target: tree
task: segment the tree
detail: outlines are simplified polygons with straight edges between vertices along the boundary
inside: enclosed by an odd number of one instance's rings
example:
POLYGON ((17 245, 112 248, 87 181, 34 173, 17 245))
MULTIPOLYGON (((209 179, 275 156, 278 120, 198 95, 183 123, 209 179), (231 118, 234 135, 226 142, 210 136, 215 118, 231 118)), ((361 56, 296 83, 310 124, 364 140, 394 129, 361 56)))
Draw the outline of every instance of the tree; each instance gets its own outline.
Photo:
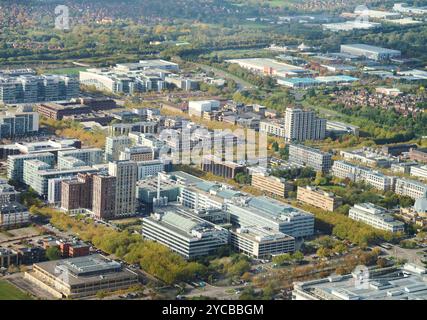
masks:
POLYGON ((57 260, 61 258, 61 253, 58 247, 54 246, 50 246, 52 247, 47 248, 46 252, 46 256, 48 260, 57 260))
POLYGON ((286 263, 291 261, 292 259, 292 257, 290 253, 286 253, 284 254, 280 254, 282 255, 275 256, 272 258, 272 262, 278 265, 282 265, 286 263))
POLYGON ((300 251, 296 251, 296 252, 292 254, 292 259, 296 262, 301 262, 304 258, 304 254, 300 251))
POLYGON ((331 250, 327 248, 323 247, 322 247, 318 249, 316 253, 318 257, 324 258, 329 257, 331 254, 331 250))
POLYGON ((274 141, 272 144, 272 149, 276 152, 280 151, 279 150, 279 145, 277 141, 274 141))

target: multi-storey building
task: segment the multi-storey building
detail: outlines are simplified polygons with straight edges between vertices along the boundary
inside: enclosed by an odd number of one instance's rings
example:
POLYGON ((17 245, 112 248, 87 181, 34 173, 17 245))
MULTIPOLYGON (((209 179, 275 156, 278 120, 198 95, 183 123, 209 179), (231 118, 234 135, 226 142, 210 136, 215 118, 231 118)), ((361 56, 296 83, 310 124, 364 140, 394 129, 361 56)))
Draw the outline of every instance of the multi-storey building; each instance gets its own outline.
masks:
POLYGON ((427 165, 423 165, 425 166, 411 166, 410 169, 410 175, 413 176, 424 179, 427 179, 427 165))
POLYGON ((245 172, 245 166, 229 161, 222 160, 222 159, 212 155, 206 155, 201 162, 201 169, 206 172, 210 172, 214 174, 225 178, 234 179, 237 174, 245 172))
POLYGON ((263 120, 265 121, 260 121, 259 131, 268 134, 279 137, 285 137, 285 131, 286 133, 285 127, 285 123, 282 121, 267 121, 263 120))
POLYGON ((389 214, 388 214, 386 209, 375 205, 371 203, 365 203, 361 204, 357 204, 352 207, 349 212, 349 217, 354 220, 363 222, 377 229, 383 230, 391 232, 404 232, 404 223, 396 220, 389 214))
POLYGON ((319 140, 324 139, 326 134, 326 119, 321 119, 317 117, 314 111, 308 111, 300 109, 294 108, 287 108, 285 114, 285 140, 289 142, 292 141, 319 140))
POLYGON ((22 103, 30 103, 46 101, 50 101, 67 100, 78 96, 79 92, 79 81, 73 77, 61 75, 42 75, 38 76, 34 74, 23 74, 15 76, 9 74, 7 75, 0 71, 0 102, 7 104, 22 103))
POLYGON ((412 160, 418 161, 420 162, 427 163, 427 148, 417 148, 419 149, 413 148, 412 147, 409 153, 409 158, 412 160))
POLYGON ((58 167, 62 169, 62 159, 66 157, 71 157, 82 161, 84 166, 90 166, 98 164, 103 163, 104 159, 104 153, 102 149, 96 148, 87 148, 83 149, 79 149, 64 151, 58 151, 58 167))
POLYGON ((269 259, 273 255, 282 254, 295 251, 295 239, 280 232, 272 231, 270 229, 254 226, 249 227, 244 227, 231 231, 231 244, 236 250, 256 259, 269 259))
POLYGON ((47 152, 43 152, 41 153, 28 154, 20 155, 13 155, 8 157, 7 162, 7 175, 8 179, 14 180, 19 182, 23 182, 24 174, 24 162, 27 160, 39 160, 53 167, 55 160, 55 155, 51 153, 47 152))
POLYGON ((268 192, 281 197, 287 197, 289 191, 293 191, 294 187, 292 183, 282 178, 275 177, 260 173, 254 173, 251 177, 251 185, 259 190, 268 192))
POLYGON ((297 192, 297 200, 311 205, 322 209, 326 211, 335 211, 342 203, 342 199, 336 196, 332 193, 321 190, 318 188, 310 186, 304 187, 298 187, 297 192))
POLYGON ((395 193, 399 195, 406 196, 410 197, 416 200, 417 199, 425 197, 427 193, 427 184, 422 183, 418 181, 403 178, 399 178, 396 180, 395 189, 395 193))
POLYGON ((145 238, 156 241, 165 245, 187 259, 192 259, 198 257, 207 255, 213 252, 222 246, 227 245, 229 241, 229 231, 188 213, 184 210, 177 210, 163 213, 156 213, 147 218, 143 218, 142 234, 145 238))
POLYGON ((117 218, 125 216, 130 216, 136 214, 136 189, 137 173, 138 169, 137 167, 137 163, 132 161, 115 161, 109 163, 109 175, 116 177, 115 202, 115 217, 117 218))
POLYGON ((9 202, 11 203, 0 204, 0 228, 5 228, 16 227, 24 225, 29 223, 29 214, 28 209, 24 206, 17 202, 9 202))
POLYGON ((70 211, 77 209, 82 209, 82 208, 92 210, 93 192, 93 174, 83 174, 79 173, 76 179, 62 181, 61 194, 61 207, 63 210, 70 211))
POLYGON ((50 179, 59 178, 70 177, 74 177, 81 173, 94 173, 98 171, 98 168, 88 167, 82 167, 60 170, 62 169, 53 169, 47 164, 39 160, 26 160, 24 163, 24 183, 33 188, 38 194, 43 196, 47 196, 48 192, 48 183, 50 179))
POLYGON ((153 160, 154 158, 154 149, 150 147, 136 146, 132 146, 134 147, 129 147, 120 152, 119 159, 120 160, 142 161, 146 161, 153 160))
POLYGON ((226 204, 226 210, 229 212, 232 223, 243 227, 256 225, 260 227, 265 227, 270 228, 275 231, 278 231, 296 238, 300 237, 311 236, 314 232, 314 217, 312 214, 267 197, 255 197, 244 200, 240 199, 226 204))
POLYGON ((132 140, 127 136, 110 136, 106 138, 105 157, 106 161, 114 161, 119 160, 120 156, 120 152, 131 146, 132 142, 132 140))
POLYGON ((162 160, 159 159, 155 160, 141 161, 137 162, 137 180, 140 180, 145 178, 149 176, 153 176, 165 170, 165 161, 167 160, 162 160))
POLYGON ((115 210, 116 188, 116 177, 107 175, 97 174, 93 176, 93 195, 92 212, 94 216, 100 219, 110 219, 115 217, 115 210))
POLYGON ((39 132, 39 117, 38 113, 34 112, 18 112, 14 113, 7 113, 4 115, 0 115, 0 138, 11 138, 20 137, 33 134, 39 132))
POLYGON ((317 149, 316 149, 302 145, 290 144, 289 147, 289 161, 297 164, 310 167, 317 171, 328 173, 332 165, 332 155, 329 153, 323 152, 317 149))
POLYGON ((78 298, 97 295, 101 287, 104 292, 127 290, 139 283, 137 274, 123 267, 121 263, 106 258, 100 255, 87 255, 87 256, 72 258, 56 261, 51 261, 34 264, 32 270, 25 273, 24 277, 34 285, 48 292, 58 299, 67 298, 78 298), (64 274, 69 275, 64 278, 64 274))
POLYGON ((0 179, 0 205, 11 202, 18 202, 19 198, 20 192, 16 191, 14 187, 10 185, 4 180, 0 179))
POLYGON ((379 190, 384 191, 393 191, 395 187, 396 177, 388 176, 365 167, 359 166, 343 161, 335 161, 332 167, 332 174, 336 177, 343 179, 349 179, 355 182, 364 182, 369 185, 379 190))

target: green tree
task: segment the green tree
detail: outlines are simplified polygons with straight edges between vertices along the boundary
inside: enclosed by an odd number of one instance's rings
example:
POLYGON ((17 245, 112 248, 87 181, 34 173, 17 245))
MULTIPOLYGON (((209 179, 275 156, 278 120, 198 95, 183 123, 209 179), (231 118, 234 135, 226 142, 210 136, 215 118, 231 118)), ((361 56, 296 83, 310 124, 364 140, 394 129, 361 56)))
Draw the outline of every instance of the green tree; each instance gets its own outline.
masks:
POLYGON ((58 247, 54 246, 52 246, 46 249, 46 257, 47 259, 52 261, 53 260, 57 260, 61 258, 61 253, 58 247))

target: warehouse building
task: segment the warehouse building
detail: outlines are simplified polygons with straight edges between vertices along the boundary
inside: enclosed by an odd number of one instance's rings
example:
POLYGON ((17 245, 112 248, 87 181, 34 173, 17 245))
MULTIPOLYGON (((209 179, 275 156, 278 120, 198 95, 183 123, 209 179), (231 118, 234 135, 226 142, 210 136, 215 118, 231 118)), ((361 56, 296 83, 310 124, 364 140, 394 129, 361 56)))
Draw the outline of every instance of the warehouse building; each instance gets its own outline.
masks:
POLYGON ((401 57, 401 51, 384 48, 363 44, 348 44, 346 45, 341 45, 341 53, 343 53, 378 61, 389 60, 393 58, 401 57))

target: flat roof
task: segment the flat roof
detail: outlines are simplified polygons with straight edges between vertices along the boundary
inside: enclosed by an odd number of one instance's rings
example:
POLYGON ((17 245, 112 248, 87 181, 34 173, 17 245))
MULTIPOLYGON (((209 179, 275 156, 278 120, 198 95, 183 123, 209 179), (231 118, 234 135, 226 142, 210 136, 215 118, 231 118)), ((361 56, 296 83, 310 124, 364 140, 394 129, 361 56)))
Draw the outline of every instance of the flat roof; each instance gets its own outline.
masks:
POLYGON ((383 52, 390 53, 400 53, 400 51, 376 46, 364 44, 358 44, 345 44, 341 45, 341 47, 345 47, 354 48, 371 52, 380 53, 385 53, 383 52))
POLYGON ((137 277, 137 275, 129 270, 122 268, 121 264, 98 254, 81 257, 73 258, 56 261, 51 261, 38 263, 34 264, 52 276, 70 285, 77 285, 95 282, 104 281, 106 282, 125 277, 137 277))
POLYGON ((375 271, 370 270, 366 281, 363 285, 355 286, 355 277, 351 274, 342 276, 330 277, 310 281, 294 283, 294 287, 297 292, 304 292, 314 298, 321 300, 427 300, 427 283, 425 279, 425 274, 418 274, 405 266, 402 268, 386 268, 375 271))

